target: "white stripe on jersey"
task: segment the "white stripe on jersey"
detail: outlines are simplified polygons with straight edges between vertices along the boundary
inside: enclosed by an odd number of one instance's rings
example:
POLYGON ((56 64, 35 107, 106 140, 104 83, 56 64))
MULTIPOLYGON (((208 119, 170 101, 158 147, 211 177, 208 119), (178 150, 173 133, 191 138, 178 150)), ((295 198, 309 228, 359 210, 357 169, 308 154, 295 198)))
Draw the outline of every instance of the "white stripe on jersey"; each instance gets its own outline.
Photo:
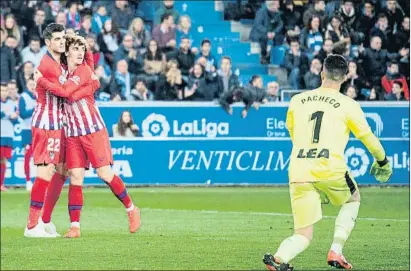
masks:
POLYGON ((68 136, 78 136, 78 132, 77 129, 75 129, 76 126, 72 110, 70 106, 66 104, 65 107, 65 108, 67 112, 67 116, 71 117, 68 120, 68 136), (71 126, 70 124, 71 121, 71 126))
POLYGON ((37 121, 39 117, 39 115, 41 111, 41 104, 37 103, 35 107, 33 116, 32 121, 32 126, 34 126, 37 121))
POLYGON ((39 127, 39 128, 48 130, 49 129, 49 118, 48 114, 49 110, 49 92, 46 92, 46 104, 44 108, 43 114, 41 116, 41 121, 39 127))
POLYGON ((96 115, 96 120, 98 124, 100 129, 104 128, 105 126, 105 124, 103 118, 102 118, 98 108, 96 104, 94 104, 94 106, 95 110, 99 117, 99 119, 96 115), (100 121, 101 118, 101 123, 100 121))
POLYGON ((82 107, 86 117, 87 121, 89 125, 90 134, 96 132, 96 128, 92 120, 91 114, 87 105, 86 101, 83 99, 82 98, 79 102, 79 103, 82 107))
MULTIPOLYGON (((57 118, 57 111, 59 110, 59 106, 58 99, 56 96, 52 95, 51 97, 52 101, 52 109, 53 121, 55 125, 60 125, 60 123, 57 118)), ((56 126, 55 129, 57 128, 56 126)))
POLYGON ((81 112, 76 102, 75 102, 71 104, 74 112, 76 116, 75 116, 78 122, 80 127, 79 128, 81 129, 81 133, 82 135, 87 134, 86 128, 82 118, 81 112))

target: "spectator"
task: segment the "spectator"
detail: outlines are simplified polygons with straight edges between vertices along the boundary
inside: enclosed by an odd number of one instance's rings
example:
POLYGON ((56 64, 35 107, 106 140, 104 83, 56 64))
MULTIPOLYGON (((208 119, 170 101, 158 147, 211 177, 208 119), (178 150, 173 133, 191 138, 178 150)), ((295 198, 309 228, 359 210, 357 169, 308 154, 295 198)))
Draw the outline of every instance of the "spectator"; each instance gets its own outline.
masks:
POLYGON ((127 111, 123 111, 117 124, 114 124, 112 128, 113 132, 113 137, 118 138, 130 138, 137 137, 141 136, 140 130, 139 128, 134 122, 130 112, 130 111, 125 110, 127 111))
POLYGON ((409 48, 410 46, 409 39, 410 41, 410 19, 408 16, 404 17, 404 18, 400 28, 398 29, 395 35, 395 51, 397 51, 401 49, 402 48, 409 48))
POLYGON ((341 22, 344 28, 350 33, 355 31, 356 23, 357 19, 358 19, 354 5, 354 1, 352 0, 343 0, 343 4, 340 8, 340 9, 337 13, 341 19, 341 22))
POLYGON ((309 60, 307 56, 301 52, 299 42, 299 41, 295 39, 290 41, 290 45, 291 49, 289 51, 286 55, 284 64, 288 71, 288 76, 289 84, 295 89, 301 89, 301 80, 303 76, 309 69, 309 60))
POLYGON ((277 102, 281 101, 280 88, 278 82, 272 81, 267 84, 267 93, 266 98, 264 102, 277 102))
POLYGON ((108 92, 109 92, 110 78, 106 73, 104 68, 102 65, 98 65, 95 69, 95 73, 100 83, 100 86, 99 91, 96 92, 95 95, 96 98, 100 98, 101 100, 101 97, 102 93, 105 97, 108 92))
POLYGON ((328 57, 328 55, 332 54, 333 50, 333 41, 329 38, 324 40, 321 50, 318 52, 317 57, 323 64, 324 60, 328 57))
POLYGON ((406 101, 405 97, 404 96, 403 85, 401 81, 395 81, 393 84, 392 91, 393 92, 389 94, 385 94, 385 97, 384 97, 386 101, 406 101))
POLYGON ((47 49, 46 47, 41 47, 40 37, 36 36, 32 36, 29 43, 29 46, 25 47, 20 53, 21 57, 23 63, 30 62, 34 65, 34 68, 37 68, 39 66, 42 56, 46 53, 47 49))
POLYGON ((402 10, 398 7, 397 6, 397 1, 395 0, 390 0, 386 1, 386 7, 384 11, 388 21, 388 27, 390 31, 391 32, 395 32, 395 30, 399 29, 404 17, 404 14, 402 10))
POLYGON ((303 30, 300 36, 300 40, 301 48, 306 50, 305 51, 311 55, 316 55, 321 50, 323 42, 323 39, 322 34, 320 30, 320 17, 316 16, 313 16, 309 22, 309 23, 303 30))
POLYGON ((148 44, 151 39, 151 33, 146 29, 145 28, 144 21, 140 18, 135 18, 132 22, 128 30, 128 32, 133 38, 133 48, 137 50, 142 54, 146 52, 146 49, 148 44))
POLYGON ((182 100, 182 95, 183 83, 181 71, 179 70, 178 63, 175 59, 173 59, 169 61, 168 60, 166 68, 165 73, 160 75, 158 81, 156 82, 156 86, 155 99, 158 100, 172 101, 173 100, 182 100))
POLYGON ((268 64, 269 60, 269 56, 267 48, 269 41, 273 41, 274 46, 283 44, 284 39, 283 34, 283 29, 284 25, 279 8, 280 6, 279 0, 266 0, 266 6, 263 7, 257 12, 250 35, 250 39, 254 42, 258 42, 260 44, 261 52, 261 64, 268 64))
POLYGON ((267 95, 266 91, 263 87, 263 80, 261 76, 257 75, 253 75, 251 79, 247 85, 245 87, 246 91, 248 91, 252 97, 253 105, 257 110, 259 109, 259 105, 266 99, 266 95, 267 95))
POLYGON ((162 20, 162 16, 166 13, 168 13, 172 15, 174 20, 174 22, 176 25, 179 19, 179 15, 178 13, 174 8, 174 1, 172 0, 164 0, 163 3, 163 5, 155 12, 154 17, 154 26, 156 26, 160 24, 162 20))
POLYGON ((200 81, 204 81, 204 73, 205 71, 203 67, 199 64, 195 64, 192 70, 189 75, 187 82, 187 85, 184 90, 183 97, 186 100, 202 100, 203 98, 205 89, 202 89, 205 87, 204 83, 200 85, 200 81))
POLYGON ((10 49, 14 56, 15 60, 15 62, 17 66, 21 64, 21 57, 19 51, 17 47, 18 47, 18 42, 16 38, 17 37, 12 36, 8 36, 6 39, 5 43, 8 48, 10 49))
POLYGON ((5 42, 7 35, 6 37, 7 34, 3 28, 0 28, 0 68, 1 66, 0 73, 0 83, 5 83, 11 80, 16 79, 16 69, 15 71, 16 61, 14 55, 14 54, 10 48, 6 46, 5 42))
POLYGON ((231 106, 234 103, 239 102, 243 102, 245 106, 241 114, 244 119, 247 115, 249 110, 254 102, 252 98, 252 95, 248 92, 246 88, 240 87, 234 89, 224 93, 223 94, 219 100, 219 103, 228 114, 231 115, 233 114, 233 110, 231 106))
POLYGON ((355 86, 351 85, 348 85, 344 91, 344 94, 349 97, 353 99, 354 100, 358 100, 358 92, 355 86))
POLYGON ((80 15, 78 11, 78 7, 77 3, 73 2, 69 2, 68 5, 68 9, 66 15, 67 21, 67 25, 65 25, 69 28, 72 28, 76 30, 79 30, 81 26, 81 19, 80 15))
POLYGON ((394 83, 397 82, 401 82, 404 96, 406 100, 409 100, 410 98, 409 88, 405 77, 399 73, 399 66, 397 62, 390 62, 386 73, 382 78, 381 80, 381 84, 386 94, 391 94, 393 91, 394 83))
POLYGON ((363 60, 363 65, 366 77, 369 79, 371 84, 380 85, 381 83, 381 78, 385 73, 386 65, 389 60, 396 60, 399 56, 405 56, 409 54, 409 49, 404 48, 400 50, 400 54, 393 53, 395 54, 388 53, 386 49, 381 49, 381 38, 377 36, 371 37, 370 48, 366 48, 360 47, 359 52, 360 56, 363 60))
POLYGON ((201 43, 200 52, 197 56, 197 59, 204 57, 206 60, 205 70, 209 73, 214 65, 215 70, 216 68, 217 70, 217 62, 216 58, 212 55, 211 50, 211 44, 210 40, 206 39, 204 39, 201 43))
POLYGON ((232 72, 232 65, 231 58, 227 56, 224 56, 223 58, 222 56, 220 68, 217 73, 218 73, 218 78, 220 86, 220 88, 222 92, 226 92, 231 91, 240 87, 240 82, 238 76, 232 72))
POLYGON ((374 5, 372 1, 366 1, 364 4, 362 13, 358 20, 357 21, 356 26, 356 30, 362 33, 363 33, 364 37, 364 46, 368 47, 370 42, 370 32, 374 26, 376 22, 375 14, 374 9, 374 5))
POLYGON ((284 25, 284 29, 287 34, 288 37, 295 37, 300 35, 300 28, 302 24, 302 16, 300 12, 295 9, 294 4, 292 0, 288 0, 286 1, 285 2, 285 8, 283 12, 284 25))
POLYGON ((191 51, 190 41, 187 37, 183 37, 181 41, 179 50, 176 55, 176 58, 178 62, 182 75, 186 77, 189 75, 190 69, 194 66, 195 60, 195 56, 191 51))
POLYGON ((340 17, 335 15, 336 16, 333 16, 330 22, 327 27, 327 30, 325 34, 325 38, 331 38, 334 43, 341 41, 344 41, 349 42, 349 34, 347 30, 343 27, 340 17))
POLYGON ((357 62, 354 60, 350 60, 348 63, 348 73, 346 76, 347 80, 342 84, 341 89, 345 89, 348 85, 353 85, 358 89, 360 90, 369 88, 367 83, 363 74, 359 74, 357 62))
POLYGON ((143 72, 142 68, 142 63, 140 54, 137 50, 133 48, 133 38, 130 34, 126 34, 123 38, 122 44, 119 47, 114 53, 113 56, 114 63, 117 63, 119 60, 124 59, 127 61, 128 65, 128 69, 131 73, 136 75, 141 73, 143 72))
POLYGON ((44 43, 43 30, 44 30, 46 26, 45 21, 45 11, 41 9, 37 9, 35 13, 34 19, 34 23, 28 31, 28 32, 25 39, 25 44, 29 43, 29 40, 34 36, 39 37, 41 42, 41 46, 42 46, 46 43, 44 43))
POLYGON ((21 30, 17 23, 13 14, 9 14, 5 16, 4 22, 4 28, 8 37, 14 37, 16 40, 17 44, 16 49, 18 46, 20 50, 22 48, 24 44, 23 42, 21 30))
POLYGON ((82 18, 81 27, 79 32, 79 36, 80 35, 85 38, 88 36, 86 35, 92 34, 92 28, 91 30, 92 21, 92 17, 89 15, 87 15, 82 18))
POLYGON ((110 91, 112 98, 113 96, 113 101, 119 101, 124 100, 131 101, 135 100, 131 93, 132 86, 134 85, 134 76, 128 70, 128 65, 126 60, 121 60, 116 63, 117 68, 112 77, 110 85, 110 91))
POLYGON ((131 9, 127 6, 128 2, 129 1, 123 0, 115 0, 115 5, 111 13, 112 20, 114 24, 118 26, 121 30, 126 31, 129 27, 130 24, 133 19, 133 13, 131 9))
POLYGON ((310 71, 306 72, 304 76, 305 88, 310 90, 315 89, 321 86, 321 78, 320 74, 322 69, 322 65, 321 61, 317 58, 313 58, 311 62, 310 69, 310 71))
POLYGON ((113 25, 111 20, 109 19, 105 21, 102 32, 98 36, 97 40, 100 50, 104 55, 107 62, 110 66, 113 66, 113 53, 118 50, 121 37, 121 36, 117 29, 115 25, 113 25))
POLYGON ((191 30, 191 21, 190 17, 186 15, 183 15, 179 17, 179 23, 177 27, 176 36, 176 41, 179 42, 183 39, 181 38, 187 38, 190 40, 190 44, 193 44, 194 40, 190 30, 191 30))
POLYGON ((19 69, 17 75, 17 87, 20 93, 26 89, 27 83, 30 78, 32 78, 34 70, 34 67, 32 62, 28 61, 26 62, 24 62, 19 69))
POLYGON ((314 4, 312 5, 304 12, 303 17, 303 25, 309 25, 309 22, 313 16, 316 16, 320 18, 321 24, 321 25, 320 29, 324 29, 328 20, 325 10, 326 5, 324 0, 314 0, 314 4))
POLYGON ((62 9, 60 1, 46 1, 42 4, 41 9, 45 11, 45 23, 47 26, 47 24, 55 22, 55 18, 59 11, 62 9))
POLYGON ((12 80, 8 82, 7 86, 9 98, 17 104, 15 105, 17 105, 20 95, 19 96, 19 91, 17 87, 17 84, 15 80, 12 80))
POLYGON ((380 87, 376 86, 372 87, 374 88, 371 88, 370 92, 366 100, 369 101, 378 101, 383 100, 383 95, 381 95, 381 92, 380 87))
POLYGON ((105 6, 103 5, 105 4, 99 4, 97 7, 97 9, 93 16, 92 21, 92 32, 98 35, 99 34, 100 34, 103 29, 103 28, 105 21, 109 19, 109 18, 107 15, 107 11, 105 6))
POLYGON ((161 23, 154 28, 152 32, 152 38, 157 41, 158 44, 161 50, 165 52, 169 51, 175 48, 176 46, 176 31, 174 25, 173 16, 169 13, 164 13, 161 19, 161 23))
POLYGON ((60 24, 66 27, 67 25, 67 17, 65 13, 61 11, 59 12, 58 12, 55 18, 55 23, 60 24))
POLYGON ((148 45, 146 52, 143 57, 144 59, 144 70, 146 78, 145 79, 147 85, 150 90, 154 90, 154 84, 160 74, 165 70, 166 62, 166 58, 164 53, 162 53, 159 47, 157 41, 151 40, 148 45))
POLYGON ((382 42, 382 49, 387 49, 392 47, 393 46, 388 46, 388 42, 392 37, 392 33, 388 27, 388 22, 387 18, 385 14, 380 14, 378 17, 378 21, 372 29, 370 33, 371 36, 379 36, 382 42))
POLYGON ((106 70, 107 68, 109 72, 110 70, 111 69, 107 65, 104 58, 104 55, 101 51, 100 53, 99 47, 96 41, 96 37, 93 33, 86 35, 86 41, 89 47, 89 49, 93 55, 94 65, 95 67, 101 65, 106 70))
POLYGON ((135 85, 131 92, 132 95, 136 101, 152 101, 153 99, 153 93, 149 90, 146 87, 144 79, 140 78, 137 78, 135 85))

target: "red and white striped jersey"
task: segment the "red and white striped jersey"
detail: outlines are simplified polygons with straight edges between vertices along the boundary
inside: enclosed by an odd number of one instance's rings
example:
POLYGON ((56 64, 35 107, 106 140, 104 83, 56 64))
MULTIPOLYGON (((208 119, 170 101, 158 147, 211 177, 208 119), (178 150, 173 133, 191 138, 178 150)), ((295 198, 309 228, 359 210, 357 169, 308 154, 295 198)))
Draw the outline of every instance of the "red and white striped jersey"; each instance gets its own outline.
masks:
MULTIPOLYGON (((58 130, 63 128, 63 99, 46 90, 43 86, 37 85, 36 90, 37 97, 32 120, 32 126, 38 128, 48 130, 58 130)), ((54 60, 51 54, 48 52, 43 56, 38 69, 42 73, 43 77, 54 83, 64 84, 67 72, 61 67, 60 63, 54 60)))
POLYGON ((96 104, 93 96, 89 97, 83 98, 78 101, 72 102, 67 99, 64 105, 64 110, 67 117, 67 126, 65 130, 66 136, 70 137, 77 136, 82 136, 94 133, 100 130, 105 129, 105 124, 96 104))

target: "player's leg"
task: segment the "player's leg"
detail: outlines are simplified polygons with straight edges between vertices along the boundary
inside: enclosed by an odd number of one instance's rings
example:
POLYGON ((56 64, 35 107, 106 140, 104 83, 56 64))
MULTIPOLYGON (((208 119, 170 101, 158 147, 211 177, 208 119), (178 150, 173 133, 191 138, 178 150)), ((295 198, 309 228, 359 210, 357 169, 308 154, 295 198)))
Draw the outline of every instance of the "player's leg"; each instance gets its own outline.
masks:
POLYGON ((44 203, 45 197, 49 183, 53 177, 56 165, 59 164, 60 158, 60 152, 61 132, 60 130, 52 131, 33 128, 33 154, 34 162, 37 166, 37 176, 33 185, 30 197, 30 205, 28 221, 25 233, 25 237, 56 237, 49 234, 44 230, 44 223, 38 223, 44 203))
POLYGON ((95 168, 98 175, 110 188, 114 195, 121 201, 125 208, 128 215, 130 232, 133 233, 139 229, 141 221, 140 218, 140 210, 134 205, 122 179, 113 173, 111 166, 113 161, 108 134, 106 130, 101 130, 97 132, 86 136, 81 137, 82 144, 93 167, 95 168))
POLYGON ((267 269, 282 271, 292 270, 292 267, 288 263, 308 247, 313 237, 313 225, 322 218, 321 203, 320 196, 318 192, 311 183, 292 183, 290 186, 290 192, 292 209, 294 220, 294 234, 283 241, 274 255, 268 254, 265 255, 263 261, 266 265, 267 269))
POLYGON ((360 195, 357 184, 350 174, 346 173, 345 178, 337 181, 327 182, 327 186, 323 189, 326 193, 332 204, 342 206, 335 222, 335 228, 333 241, 328 257, 328 261, 329 265, 340 268, 351 269, 352 265, 347 261, 343 255, 343 248, 351 233, 355 225, 356 218, 357 218, 360 206, 360 195))
POLYGON ((73 168, 69 170, 70 174, 70 182, 68 196, 68 208, 70 219, 71 225, 69 231, 63 237, 70 238, 78 238, 81 236, 80 231, 80 220, 81 212, 83 205, 83 191, 82 189, 84 180, 85 172, 85 168, 73 168))
POLYGON ((0 191, 7 191, 7 189, 4 185, 4 183, 7 167, 7 159, 3 157, 0 160, 0 191))
POLYGON ((31 181, 30 170, 30 162, 32 155, 32 148, 31 144, 27 144, 29 145, 26 145, 24 157, 24 170, 26 181, 26 189, 27 191, 31 191, 33 184, 31 181))

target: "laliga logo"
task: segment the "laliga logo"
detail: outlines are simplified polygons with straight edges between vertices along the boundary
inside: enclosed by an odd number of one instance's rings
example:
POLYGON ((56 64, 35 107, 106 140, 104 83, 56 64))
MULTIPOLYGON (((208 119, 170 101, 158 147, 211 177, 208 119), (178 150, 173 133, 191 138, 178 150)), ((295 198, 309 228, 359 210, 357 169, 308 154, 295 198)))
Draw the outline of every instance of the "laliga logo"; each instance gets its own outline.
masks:
POLYGON ((365 117, 368 119, 371 119, 375 124, 375 130, 373 130, 373 132, 376 136, 380 136, 382 131, 383 131, 383 123, 381 118, 379 114, 375 113, 365 113, 365 117))
POLYGON ((142 133, 143 137, 167 137, 170 130, 170 126, 167 120, 164 115, 152 113, 145 119, 144 120, 142 124, 142 128, 143 132, 142 133))
POLYGON ((354 178, 360 176, 362 176, 367 172, 368 166, 370 163, 369 159, 364 149, 360 148, 351 147, 346 150, 345 155, 345 159, 347 164, 350 168, 351 173, 354 178))

